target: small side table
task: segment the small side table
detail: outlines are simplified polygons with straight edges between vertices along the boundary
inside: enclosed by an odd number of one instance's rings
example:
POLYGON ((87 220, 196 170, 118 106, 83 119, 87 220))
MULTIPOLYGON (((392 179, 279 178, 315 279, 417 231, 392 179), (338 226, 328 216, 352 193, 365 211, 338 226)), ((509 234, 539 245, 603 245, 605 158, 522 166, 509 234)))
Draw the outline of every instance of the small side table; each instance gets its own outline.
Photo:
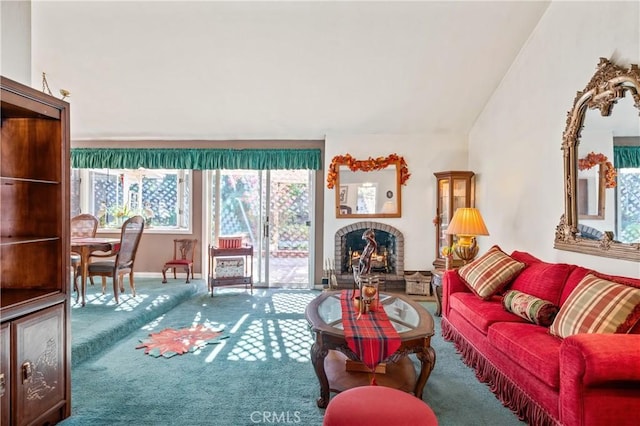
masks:
POLYGON ((220 248, 209 246, 209 282, 208 286, 211 293, 211 297, 213 297, 215 287, 222 286, 245 285, 245 290, 248 284, 253 295, 253 246, 246 246, 234 248, 220 248), (217 260, 221 260, 225 258, 233 260, 239 258, 242 262, 242 266, 238 269, 233 271, 231 275, 220 276, 217 271, 217 260))
POLYGON ((442 313, 442 278, 445 271, 444 269, 433 269, 432 274, 431 285, 432 291, 436 298, 437 306, 436 310, 435 315, 440 317, 442 313))

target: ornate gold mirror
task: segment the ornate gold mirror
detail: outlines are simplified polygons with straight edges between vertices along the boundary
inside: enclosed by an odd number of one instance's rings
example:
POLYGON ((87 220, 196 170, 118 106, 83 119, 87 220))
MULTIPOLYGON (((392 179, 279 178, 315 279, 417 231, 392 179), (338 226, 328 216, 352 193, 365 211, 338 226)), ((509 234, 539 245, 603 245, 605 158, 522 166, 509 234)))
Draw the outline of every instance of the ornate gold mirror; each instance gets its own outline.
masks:
POLYGON ((572 109, 568 114, 566 127, 563 134, 564 188, 565 211, 556 229, 554 248, 612 258, 640 261, 640 205, 630 193, 637 192, 637 186, 619 188, 620 176, 629 174, 635 180, 640 174, 640 165, 635 164, 629 168, 614 169, 611 160, 623 146, 640 156, 640 69, 634 64, 627 68, 613 64, 609 60, 601 58, 596 72, 583 91, 577 92, 572 109), (617 171, 624 172, 616 179, 617 171))
POLYGON ((369 158, 365 160, 357 160, 346 153, 347 155, 334 157, 329 168, 327 180, 327 187, 336 189, 335 206, 336 218, 390 218, 401 217, 401 187, 409 178, 408 168, 404 159, 394 154, 387 157, 369 158))

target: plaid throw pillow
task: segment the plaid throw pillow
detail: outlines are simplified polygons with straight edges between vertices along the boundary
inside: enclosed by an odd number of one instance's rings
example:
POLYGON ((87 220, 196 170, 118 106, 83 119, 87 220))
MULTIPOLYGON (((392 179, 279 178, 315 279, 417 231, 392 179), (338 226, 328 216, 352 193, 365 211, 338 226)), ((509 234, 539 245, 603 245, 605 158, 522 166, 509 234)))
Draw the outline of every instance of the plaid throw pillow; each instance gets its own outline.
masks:
POLYGON ((527 265, 513 259, 505 253, 497 246, 493 246, 484 255, 468 264, 460 267, 458 271, 459 275, 476 295, 483 299, 488 299, 498 292, 516 276, 527 265))
POLYGON ((503 306, 506 310, 515 314, 533 323, 546 327, 550 326, 559 310, 559 308, 549 301, 515 290, 509 290, 505 295, 503 299, 503 306))
POLYGON ((581 333, 627 333, 640 319, 640 289, 606 280, 588 273, 573 290, 561 308, 549 330, 551 334, 562 338, 581 333))

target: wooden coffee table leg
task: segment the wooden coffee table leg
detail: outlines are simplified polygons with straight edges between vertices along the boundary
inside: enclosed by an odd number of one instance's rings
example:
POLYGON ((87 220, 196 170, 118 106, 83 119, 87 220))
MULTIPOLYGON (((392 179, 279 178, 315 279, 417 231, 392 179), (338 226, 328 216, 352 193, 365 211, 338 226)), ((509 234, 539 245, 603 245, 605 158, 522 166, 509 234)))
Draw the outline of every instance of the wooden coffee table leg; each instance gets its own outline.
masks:
POLYGON ((442 313, 442 277, 434 273, 431 283, 431 287, 436 299, 436 304, 437 302, 436 308, 435 315, 440 317, 442 313))
POLYGON ((324 367, 324 360, 328 353, 327 349, 322 348, 322 346, 316 342, 311 346, 311 360, 316 374, 320 384, 320 396, 317 400, 317 406, 320 408, 326 408, 329 402, 330 396, 329 382, 324 367))
POLYGON ((429 346, 424 347, 422 351, 416 352, 416 357, 420 360, 421 366, 419 376, 414 389, 414 394, 417 398, 422 399, 423 390, 426 383, 435 365, 436 359, 436 355, 434 349, 429 346))
POLYGON ((437 302, 437 308, 435 314, 436 316, 440 317, 442 314, 442 286, 437 286, 439 287, 436 287, 435 295, 437 302))

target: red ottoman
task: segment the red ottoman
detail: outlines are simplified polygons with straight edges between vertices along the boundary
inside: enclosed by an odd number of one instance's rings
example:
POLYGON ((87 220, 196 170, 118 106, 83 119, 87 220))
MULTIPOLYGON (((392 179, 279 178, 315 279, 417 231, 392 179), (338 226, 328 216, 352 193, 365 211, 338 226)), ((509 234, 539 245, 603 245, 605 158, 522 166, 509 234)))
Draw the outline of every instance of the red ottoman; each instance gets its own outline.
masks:
POLYGON ((438 425, 437 419, 432 409, 423 401, 408 393, 395 389, 383 386, 363 386, 350 389, 340 393, 330 400, 325 412, 323 426, 352 426, 356 425, 379 426, 387 426, 391 425, 398 426, 428 426, 438 425))

